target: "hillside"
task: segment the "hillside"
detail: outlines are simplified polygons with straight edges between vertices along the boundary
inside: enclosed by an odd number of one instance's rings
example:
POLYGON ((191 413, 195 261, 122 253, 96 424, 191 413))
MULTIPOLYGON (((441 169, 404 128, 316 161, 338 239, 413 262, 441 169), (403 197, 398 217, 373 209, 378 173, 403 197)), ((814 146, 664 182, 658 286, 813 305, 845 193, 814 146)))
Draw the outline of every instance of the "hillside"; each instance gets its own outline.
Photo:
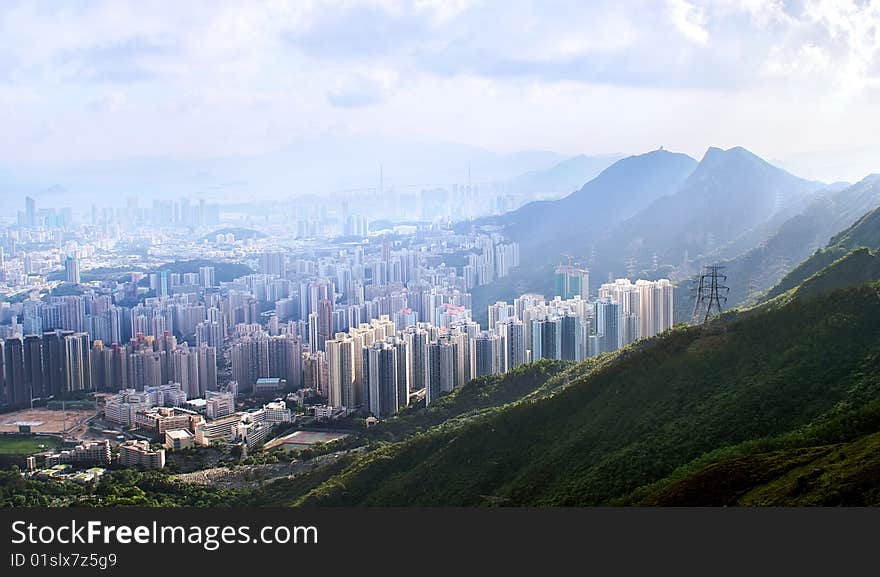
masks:
MULTIPOLYGON (((859 477, 862 484, 876 486, 880 480, 870 462, 840 472, 821 468, 838 449, 855 462, 877 442, 870 436, 880 431, 880 302, 876 286, 863 285, 807 298, 795 298, 780 306, 746 315, 728 315, 708 331, 683 327, 592 365, 578 366, 565 373, 571 384, 542 399, 515 403, 482 418, 430 430, 407 440, 378 447, 299 501, 305 505, 585 505, 647 502, 700 503, 704 481, 727 469, 741 470, 741 490, 765 488, 768 497, 747 502, 758 504, 795 502, 782 489, 790 481, 803 488, 819 478, 859 477), (798 482, 784 476, 798 468, 813 468, 812 477, 798 482)), ((841 503, 842 488, 810 492, 814 503, 841 503)))
POLYGON ((727 150, 710 148, 694 171, 674 194, 658 199, 629 219, 617 226, 589 249, 595 255, 591 267, 597 278, 606 278, 608 274, 622 276, 628 264, 637 271, 650 270, 656 257, 658 265, 670 265, 687 274, 710 254, 715 261, 721 255, 728 254, 732 257, 757 243, 763 233, 782 214, 789 214, 810 201, 819 185, 796 177, 770 164, 743 148, 738 147, 727 150))
MULTIPOLYGON (((853 249, 862 246, 873 249, 880 248, 880 206, 863 215, 850 226, 833 236, 825 247, 815 252, 788 273, 778 284, 768 291, 763 300, 770 300, 789 290, 798 286, 805 280, 848 253, 853 249)), ((872 175, 857 185, 870 191, 876 195, 880 195, 880 176, 872 175)))
POLYGON ((613 163, 621 159, 621 155, 611 154, 594 156, 580 155, 565 160, 546 169, 527 172, 514 179, 506 188, 511 192, 523 194, 568 194, 580 188, 587 182, 593 179, 613 163))
MULTIPOLYGON (((801 212, 787 219, 771 235, 756 246, 733 259, 714 261, 726 267, 728 278, 727 284, 730 288, 728 307, 755 304, 764 292, 773 287, 795 266, 809 257, 816 249, 826 246, 830 237, 850 226, 862 216, 880 205, 880 179, 870 178, 842 189, 826 191, 816 198, 801 212)), ((688 290, 679 290, 676 294, 676 321, 688 320, 692 304, 692 298, 688 290)), ((685 288, 695 279, 687 279, 679 285, 685 288)), ((837 253, 835 257, 845 254, 844 250, 837 253)), ((831 263, 831 258, 821 266, 831 263)))
POLYGON ((657 150, 644 154, 625 158, 616 162, 575 192, 559 200, 533 202, 505 215, 480 221, 475 224, 494 224, 504 227, 505 234, 521 243, 523 260, 528 262, 559 259, 559 251, 566 252, 571 243, 581 245, 594 238, 615 224, 635 213, 655 199, 674 192, 696 165, 696 161, 686 155, 662 150, 657 150))

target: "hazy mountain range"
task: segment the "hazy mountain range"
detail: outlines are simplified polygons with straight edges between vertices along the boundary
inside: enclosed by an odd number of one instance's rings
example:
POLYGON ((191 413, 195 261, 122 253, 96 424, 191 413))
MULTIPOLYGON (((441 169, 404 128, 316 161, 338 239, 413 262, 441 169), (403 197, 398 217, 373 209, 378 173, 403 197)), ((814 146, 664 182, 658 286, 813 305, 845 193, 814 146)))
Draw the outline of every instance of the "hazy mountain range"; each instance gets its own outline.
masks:
POLYGON ((717 263, 727 266, 731 306, 754 301, 808 255, 828 242, 828 238, 880 204, 880 191, 874 176, 853 185, 838 183, 827 184, 797 177, 739 146, 725 150, 711 146, 699 162, 685 155, 659 150, 619 160, 572 194, 558 200, 534 202, 499 217, 484 218, 469 224, 498 226, 521 244, 521 267, 502 282, 474 289, 474 307, 478 321, 483 307, 516 291, 551 291, 553 265, 572 260, 590 269, 593 289, 610 279, 625 276, 649 278, 669 277, 680 285, 676 295, 676 319, 685 321, 690 312, 690 279, 703 265, 717 263))
POLYGON ((579 156, 571 158, 550 151, 532 150, 503 154, 461 144, 412 141, 394 138, 349 136, 305 139, 296 141, 281 149, 257 155, 225 158, 178 158, 158 157, 81 163, 69 165, 48 162, 28 165, 5 166, 0 159, 0 194, 10 199, 30 194, 46 205, 67 202, 73 197, 89 202, 114 202, 132 195, 146 195, 152 198, 194 197, 221 201, 228 200, 239 201, 244 192, 251 198, 271 200, 312 193, 354 192, 380 188, 380 166, 385 190, 464 184, 468 182, 509 185, 512 192, 557 196, 570 192, 592 178, 616 160, 621 155, 579 156))

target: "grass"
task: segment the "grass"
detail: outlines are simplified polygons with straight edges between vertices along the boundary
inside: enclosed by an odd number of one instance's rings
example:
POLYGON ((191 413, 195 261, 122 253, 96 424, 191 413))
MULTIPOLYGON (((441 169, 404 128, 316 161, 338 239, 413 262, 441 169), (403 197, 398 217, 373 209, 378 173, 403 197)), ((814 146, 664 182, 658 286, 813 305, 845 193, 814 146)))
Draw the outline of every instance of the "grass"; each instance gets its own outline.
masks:
POLYGON ((54 449, 60 445, 57 440, 51 437, 28 435, 0 435, 0 455, 28 455, 45 450, 54 449), (44 448, 39 447, 43 444, 44 448))

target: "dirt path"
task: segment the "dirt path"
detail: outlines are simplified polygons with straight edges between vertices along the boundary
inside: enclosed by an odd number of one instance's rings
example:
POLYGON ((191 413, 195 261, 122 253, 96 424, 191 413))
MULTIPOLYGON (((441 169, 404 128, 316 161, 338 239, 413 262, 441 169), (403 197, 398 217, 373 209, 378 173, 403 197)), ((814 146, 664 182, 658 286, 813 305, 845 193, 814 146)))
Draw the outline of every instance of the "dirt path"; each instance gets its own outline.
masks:
POLYGON ((346 451, 341 451, 302 461, 295 461, 287 463, 252 465, 244 465, 232 467, 217 467, 193 472, 174 475, 174 478, 186 483, 233 490, 261 484, 268 481, 284 477, 295 477, 331 462, 343 455, 346 451))

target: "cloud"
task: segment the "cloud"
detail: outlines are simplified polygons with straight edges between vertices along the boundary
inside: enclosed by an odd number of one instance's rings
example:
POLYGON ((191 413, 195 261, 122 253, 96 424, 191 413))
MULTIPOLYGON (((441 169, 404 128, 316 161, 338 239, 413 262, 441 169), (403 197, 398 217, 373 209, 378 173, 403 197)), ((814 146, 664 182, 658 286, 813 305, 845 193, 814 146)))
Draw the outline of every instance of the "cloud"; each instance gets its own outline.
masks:
POLYGON ((821 140, 844 142, 870 140, 866 125, 874 118, 880 76, 880 0, 233 0, 0 2, 0 156, 21 161, 72 157, 112 158, 142 154, 211 155, 258 154, 306 133, 379 133, 425 140, 454 139, 492 147, 636 151, 661 139, 699 154, 708 142, 697 142, 699 132, 719 144, 750 144, 759 150, 764 142, 778 158, 792 151, 779 149, 804 125, 803 98, 816 104, 805 115, 820 124, 813 133, 787 146, 823 146, 821 140), (57 130, 36 142, 30 137, 46 117, 57 130), (741 141, 743 135, 760 134, 758 145, 741 141), (781 125, 792 134, 776 134, 781 125))
POLYGON ((102 94, 90 102, 90 105, 94 110, 102 112, 119 112, 125 108, 127 101, 125 92, 117 90, 111 90, 102 94))
POLYGON ((373 70, 365 71, 361 70, 337 79, 334 86, 327 94, 327 101, 334 106, 345 108, 358 108, 368 106, 382 102, 391 91, 397 80, 397 76, 393 71, 383 70, 373 70))
POLYGON ((705 45, 709 39, 709 35, 705 25, 705 14, 701 8, 690 3, 686 0, 669 0, 670 18, 675 26, 687 39, 701 45, 705 45))

